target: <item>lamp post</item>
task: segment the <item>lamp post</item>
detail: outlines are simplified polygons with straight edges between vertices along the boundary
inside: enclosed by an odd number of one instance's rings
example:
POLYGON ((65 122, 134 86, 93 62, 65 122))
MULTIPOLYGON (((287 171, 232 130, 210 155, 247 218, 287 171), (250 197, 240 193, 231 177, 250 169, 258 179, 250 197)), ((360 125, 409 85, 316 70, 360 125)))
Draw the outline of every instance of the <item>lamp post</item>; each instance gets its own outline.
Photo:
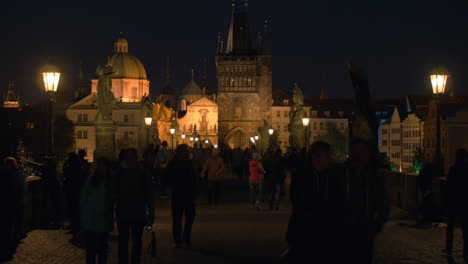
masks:
POLYGON ((193 143, 194 139, 195 138, 191 137, 189 139, 191 143, 192 148, 193 147, 193 143))
POLYGON ((149 141, 150 137, 150 128, 152 124, 152 117, 150 116, 148 116, 144 118, 145 124, 147 128, 147 145, 151 144, 150 143, 149 141))
POLYGON ((54 107, 55 99, 54 97, 57 91, 58 86, 60 78, 60 73, 56 67, 48 63, 44 68, 42 75, 44 84, 45 91, 48 93, 49 97, 49 133, 47 155, 54 155, 54 130, 53 126, 54 118, 54 107))
POLYGON ((308 144, 307 131, 310 120, 311 119, 307 117, 303 117, 305 118, 302 118, 302 122, 305 129, 304 130, 304 137, 305 141, 304 142, 305 146, 304 149, 307 150, 308 146, 308 144))
POLYGON ((269 128, 271 129, 268 129, 269 137, 268 145, 270 149, 271 148, 273 147, 272 144, 273 146, 272 141, 272 137, 274 133, 274 129, 273 128, 269 128))
POLYGON ((185 140, 186 136, 185 134, 182 134, 181 137, 183 141, 183 144, 185 144, 185 140))
POLYGON ((171 140, 171 148, 174 149, 174 140, 175 128, 170 128, 171 140))
POLYGON ((441 150, 441 140, 440 107, 440 97, 444 94, 447 81, 448 77, 448 74, 446 70, 441 68, 438 68, 430 73, 430 77, 433 91, 434 99, 436 106, 436 147, 434 159, 434 162, 438 172, 443 174, 444 171, 443 168, 441 150))

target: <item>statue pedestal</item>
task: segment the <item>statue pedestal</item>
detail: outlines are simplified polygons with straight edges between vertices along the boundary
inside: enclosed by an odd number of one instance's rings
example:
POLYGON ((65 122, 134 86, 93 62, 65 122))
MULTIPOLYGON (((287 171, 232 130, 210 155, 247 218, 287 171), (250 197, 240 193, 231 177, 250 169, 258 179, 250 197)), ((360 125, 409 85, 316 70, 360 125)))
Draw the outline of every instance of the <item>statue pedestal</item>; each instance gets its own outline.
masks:
POLYGON ((94 152, 94 161, 101 157, 106 157, 113 161, 116 158, 114 142, 114 138, 115 126, 113 121, 99 121, 95 123, 96 135, 96 148, 94 152))

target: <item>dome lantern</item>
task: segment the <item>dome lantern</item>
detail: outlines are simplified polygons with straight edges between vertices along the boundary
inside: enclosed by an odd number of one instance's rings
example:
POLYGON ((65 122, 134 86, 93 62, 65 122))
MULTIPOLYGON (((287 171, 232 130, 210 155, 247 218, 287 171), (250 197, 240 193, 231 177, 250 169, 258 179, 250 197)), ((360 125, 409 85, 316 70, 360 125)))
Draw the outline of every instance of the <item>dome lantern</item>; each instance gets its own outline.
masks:
POLYGON ((120 36, 115 42, 114 45, 114 52, 117 53, 128 53, 128 41, 123 37, 123 33, 121 31, 120 36))

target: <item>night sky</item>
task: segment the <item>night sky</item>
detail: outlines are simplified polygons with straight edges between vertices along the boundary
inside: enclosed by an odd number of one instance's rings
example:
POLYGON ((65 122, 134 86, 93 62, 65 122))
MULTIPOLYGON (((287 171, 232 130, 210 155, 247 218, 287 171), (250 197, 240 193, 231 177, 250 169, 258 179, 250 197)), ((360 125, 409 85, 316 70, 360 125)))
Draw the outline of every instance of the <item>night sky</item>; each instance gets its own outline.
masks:
MULTIPOLYGON (((369 72, 373 97, 388 98, 401 97, 409 93, 416 94, 431 92, 427 72, 437 65, 443 65, 452 73, 447 90, 456 94, 468 94, 468 70, 464 67, 468 59, 468 1, 413 1, 409 0, 377 1, 322 0, 304 1, 249 0, 249 10, 252 35, 263 30, 263 20, 269 20, 269 33, 273 56, 273 89, 291 89, 294 82, 298 83, 308 96, 318 97, 322 86, 326 86, 330 97, 352 97, 352 90, 345 63, 349 58, 369 72)), ((105 3, 101 1, 63 1, 59 3, 39 1, 35 4, 24 2, 4 4, 0 27, 2 34, 0 45, 3 61, 0 72, 0 89, 3 93, 10 81, 15 81, 25 101, 33 103, 43 96, 40 69, 50 58, 62 69, 63 76, 59 89, 72 89, 77 86, 80 61, 84 63, 87 77, 91 80, 98 64, 113 52, 113 42, 122 30, 129 43, 129 51, 145 64, 153 95, 159 93, 163 80, 165 68, 165 56, 171 56, 173 85, 180 89, 190 78, 190 69, 195 68, 200 74, 203 58, 207 58, 211 90, 216 86, 214 60, 217 33, 221 32, 226 38, 231 14, 231 2, 227 0, 173 1, 141 1, 105 3)))

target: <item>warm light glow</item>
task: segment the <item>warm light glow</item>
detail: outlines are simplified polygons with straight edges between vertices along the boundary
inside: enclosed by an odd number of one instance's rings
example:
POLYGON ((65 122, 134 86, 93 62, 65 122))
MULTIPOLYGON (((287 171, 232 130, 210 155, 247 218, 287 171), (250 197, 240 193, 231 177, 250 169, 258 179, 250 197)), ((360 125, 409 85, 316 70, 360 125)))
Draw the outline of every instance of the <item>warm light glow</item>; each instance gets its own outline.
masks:
POLYGON ((208 144, 209 142, 209 140, 205 140, 205 143, 208 144))
POLYGON ((255 143, 255 138, 254 137, 250 137, 251 142, 254 143, 255 143))
POLYGON ((185 133, 184 135, 183 133, 181 136, 182 139, 185 139, 186 137, 185 133))
POLYGON ((271 128, 268 130, 269 134, 269 135, 273 135, 274 131, 275 130, 271 128))
POLYGON ((175 132, 175 128, 170 128, 170 133, 173 135, 175 132))
POLYGON ((303 119, 302 117, 302 122, 304 127, 308 126, 309 124, 310 119, 306 117, 304 117, 303 119))
POLYGON ((150 115, 149 117, 145 117, 145 125, 147 126, 151 126, 152 124, 152 118, 150 115))
POLYGON ((200 139, 197 137, 196 136, 195 141, 198 141, 200 139))
POLYGON ((259 138, 259 136, 257 135, 253 138, 256 140, 260 139, 259 138))
POLYGON ((434 94, 442 94, 444 93, 448 77, 448 75, 444 74, 430 74, 431 82, 434 94))
POLYGON ((43 72, 43 76, 44 86, 46 92, 56 92, 57 90, 60 77, 60 73, 58 72, 43 72))
POLYGON ((218 145, 216 144, 215 143, 214 148, 218 148, 218 145))
POLYGON ((189 140, 192 141, 195 139, 192 137, 190 137, 189 140))

